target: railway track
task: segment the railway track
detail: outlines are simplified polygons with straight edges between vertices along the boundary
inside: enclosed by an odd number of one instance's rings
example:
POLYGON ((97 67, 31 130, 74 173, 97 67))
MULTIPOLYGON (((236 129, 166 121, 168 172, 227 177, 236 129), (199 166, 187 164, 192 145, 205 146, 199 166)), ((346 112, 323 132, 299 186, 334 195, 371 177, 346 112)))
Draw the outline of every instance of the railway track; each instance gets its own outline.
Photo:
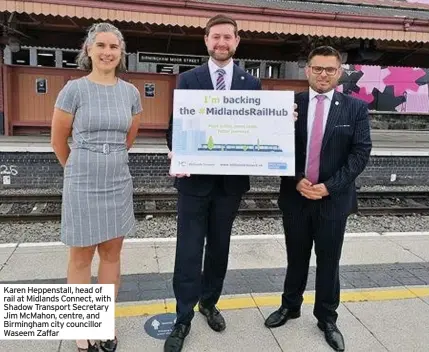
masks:
MULTIPOLYGON (((379 216, 390 215, 399 216, 415 214, 429 215, 429 192, 423 191, 405 191, 401 192, 395 191, 388 191, 378 192, 362 191, 358 192, 359 214, 365 216, 379 216)), ((61 217, 61 195, 33 194, 28 195, 20 194, 16 195, 0 195, 0 222, 25 221, 58 221, 61 217)), ((150 216, 161 216, 176 215, 176 210, 177 193, 173 192, 165 193, 134 193, 134 199, 135 217, 140 219, 150 216)), ((248 192, 243 198, 239 211, 239 215, 257 217, 279 217, 281 213, 277 206, 278 192, 248 192)))

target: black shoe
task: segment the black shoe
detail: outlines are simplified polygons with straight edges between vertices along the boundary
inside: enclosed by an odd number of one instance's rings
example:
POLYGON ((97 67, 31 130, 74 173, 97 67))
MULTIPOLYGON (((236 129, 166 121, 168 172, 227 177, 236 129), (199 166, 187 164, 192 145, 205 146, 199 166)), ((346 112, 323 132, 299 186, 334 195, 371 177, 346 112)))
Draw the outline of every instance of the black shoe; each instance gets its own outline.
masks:
POLYGON ((345 349, 344 339, 341 333, 337 327, 335 323, 325 322, 318 321, 317 325, 323 332, 324 330, 325 338, 330 347, 336 351, 344 351, 345 349))
POLYGON ((226 326, 225 320, 224 319, 220 312, 215 306, 210 307, 212 308, 208 308, 204 307, 200 302, 198 306, 199 308, 199 312, 204 315, 207 319, 208 324, 210 328, 217 332, 219 332, 225 330, 226 326))
POLYGON ((300 309, 296 310, 291 310, 287 308, 281 307, 276 311, 274 312, 265 320, 265 326, 269 328, 273 328, 278 327, 283 325, 290 319, 295 319, 300 317, 301 313, 300 309))
POLYGON ((176 324, 173 329, 173 330, 169 336, 166 340, 164 346, 164 352, 179 352, 181 351, 183 346, 184 340, 189 333, 191 327, 190 325, 180 324, 176 324))
POLYGON ((115 352, 117 348, 118 342, 117 338, 116 337, 112 340, 110 340, 100 341, 99 346, 103 352, 115 352))

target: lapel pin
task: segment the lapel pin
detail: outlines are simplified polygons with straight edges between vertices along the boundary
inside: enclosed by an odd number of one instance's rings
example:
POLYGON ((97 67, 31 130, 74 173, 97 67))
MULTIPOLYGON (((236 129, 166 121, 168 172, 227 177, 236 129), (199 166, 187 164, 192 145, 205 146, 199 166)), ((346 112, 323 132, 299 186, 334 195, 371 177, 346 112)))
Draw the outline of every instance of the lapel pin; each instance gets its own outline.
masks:
POLYGON ((339 106, 337 105, 339 105, 339 102, 337 101, 335 101, 335 105, 339 106))
POLYGON ((242 79, 240 80, 244 80, 245 79, 244 76, 239 77, 242 79))

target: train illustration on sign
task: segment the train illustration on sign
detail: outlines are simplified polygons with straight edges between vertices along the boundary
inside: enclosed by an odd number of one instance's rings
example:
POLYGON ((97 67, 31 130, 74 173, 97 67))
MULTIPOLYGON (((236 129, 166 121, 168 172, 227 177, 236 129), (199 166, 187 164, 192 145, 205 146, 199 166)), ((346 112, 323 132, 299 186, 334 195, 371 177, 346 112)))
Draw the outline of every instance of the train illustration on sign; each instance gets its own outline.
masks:
POLYGON ((282 149, 277 145, 269 145, 247 144, 214 144, 210 146, 207 144, 201 144, 197 151, 224 151, 229 152, 227 151, 246 152, 282 152, 282 149))

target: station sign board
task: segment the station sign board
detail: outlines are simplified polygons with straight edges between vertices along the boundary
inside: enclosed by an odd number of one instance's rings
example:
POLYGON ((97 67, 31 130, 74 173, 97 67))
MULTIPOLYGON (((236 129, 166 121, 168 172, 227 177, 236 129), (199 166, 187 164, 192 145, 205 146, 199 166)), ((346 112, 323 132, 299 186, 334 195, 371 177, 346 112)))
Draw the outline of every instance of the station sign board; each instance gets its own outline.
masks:
POLYGON ((138 62, 141 63, 172 64, 173 66, 174 64, 185 65, 193 65, 198 66, 202 64, 207 61, 207 58, 200 56, 174 55, 176 54, 153 54, 149 53, 139 52, 138 55, 138 62))

